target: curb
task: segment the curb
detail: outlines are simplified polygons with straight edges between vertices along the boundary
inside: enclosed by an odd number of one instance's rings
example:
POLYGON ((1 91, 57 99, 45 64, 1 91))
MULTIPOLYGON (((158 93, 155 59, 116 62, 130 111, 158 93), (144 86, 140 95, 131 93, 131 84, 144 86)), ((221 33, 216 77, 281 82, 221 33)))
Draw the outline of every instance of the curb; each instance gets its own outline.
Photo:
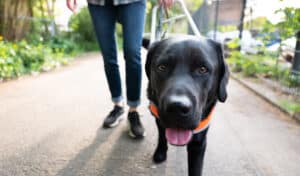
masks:
POLYGON ((273 106, 278 109, 285 114, 291 117, 299 122, 300 122, 300 115, 297 115, 290 112, 283 108, 276 102, 272 100, 266 96, 255 89, 245 81, 244 81, 236 76, 236 75, 231 74, 230 77, 232 78, 240 84, 255 94, 261 98, 266 101, 273 106))

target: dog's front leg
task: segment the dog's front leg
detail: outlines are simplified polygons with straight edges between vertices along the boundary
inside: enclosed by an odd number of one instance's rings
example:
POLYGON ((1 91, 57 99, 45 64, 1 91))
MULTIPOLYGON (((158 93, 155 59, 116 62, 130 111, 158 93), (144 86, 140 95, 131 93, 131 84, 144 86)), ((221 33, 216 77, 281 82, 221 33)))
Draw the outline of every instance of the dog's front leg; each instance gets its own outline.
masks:
POLYGON ((189 176, 201 176, 202 174, 203 164, 204 156, 206 148, 206 136, 207 130, 204 131, 198 134, 194 134, 192 141, 188 144, 187 148, 188 154, 188 168, 189 176))
POLYGON ((156 163, 160 163, 166 160, 167 156, 167 148, 168 150, 167 141, 165 135, 165 128, 163 128, 160 124, 158 119, 156 119, 156 122, 158 130, 159 136, 158 140, 158 144, 154 154, 153 157, 153 161, 156 163))

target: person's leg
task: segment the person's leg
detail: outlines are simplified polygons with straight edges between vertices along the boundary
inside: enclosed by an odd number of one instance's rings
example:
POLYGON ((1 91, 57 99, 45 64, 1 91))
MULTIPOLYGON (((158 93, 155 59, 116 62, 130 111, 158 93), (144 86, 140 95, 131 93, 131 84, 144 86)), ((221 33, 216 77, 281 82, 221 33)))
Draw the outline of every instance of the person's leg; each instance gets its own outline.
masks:
POLYGON ((145 0, 140 1, 132 3, 127 5, 123 5, 119 6, 119 12, 118 16, 123 28, 123 42, 124 54, 126 65, 126 82, 127 104, 131 107, 130 111, 135 108, 140 104, 141 84, 142 75, 141 56, 140 50, 141 50, 143 32, 144 30, 145 8, 146 7, 145 0))
POLYGON ((127 103, 129 107, 128 119, 130 127, 130 135, 135 138, 142 138, 144 135, 144 129, 140 121, 139 115, 136 108, 140 105, 141 85, 142 76, 141 55, 140 51, 142 43, 142 37, 144 29, 145 8, 146 6, 145 0, 141 0, 143 1, 135 2, 130 4, 118 6, 118 14, 119 20, 122 25, 123 29, 123 42, 124 54, 126 66, 126 81, 127 103))
POLYGON ((124 108, 123 108, 121 103, 122 99, 122 95, 121 82, 118 64, 117 59, 117 53, 115 35, 115 25, 117 17, 115 6, 102 6, 89 4, 89 8, 98 42, 102 52, 106 77, 111 95, 113 101, 115 105, 114 109, 111 111, 104 121, 103 126, 106 127, 113 127, 119 124, 122 119, 121 116, 124 112, 124 108))
POLYGON ((106 77, 109 87, 113 103, 119 103, 122 99, 122 94, 121 81, 117 59, 117 54, 115 34, 115 25, 117 16, 115 6, 102 6, 89 4, 89 9, 92 19, 94 26, 95 31, 99 45, 100 46, 104 61, 104 65, 106 77))

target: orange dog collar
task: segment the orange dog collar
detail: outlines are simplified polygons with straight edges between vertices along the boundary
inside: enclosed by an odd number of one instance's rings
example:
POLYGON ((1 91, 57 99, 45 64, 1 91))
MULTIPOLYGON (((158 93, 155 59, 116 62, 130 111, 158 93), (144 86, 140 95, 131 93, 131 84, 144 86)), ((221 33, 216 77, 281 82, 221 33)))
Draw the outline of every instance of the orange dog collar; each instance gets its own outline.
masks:
MULTIPOLYGON (((207 117, 203 120, 201 120, 197 127, 193 130, 194 135, 195 133, 199 133, 208 128, 209 125, 212 118, 212 114, 214 109, 213 107, 212 109, 207 117)), ((149 108, 150 111, 155 118, 159 119, 158 109, 157 109, 156 105, 155 105, 152 103, 150 103, 149 108)))

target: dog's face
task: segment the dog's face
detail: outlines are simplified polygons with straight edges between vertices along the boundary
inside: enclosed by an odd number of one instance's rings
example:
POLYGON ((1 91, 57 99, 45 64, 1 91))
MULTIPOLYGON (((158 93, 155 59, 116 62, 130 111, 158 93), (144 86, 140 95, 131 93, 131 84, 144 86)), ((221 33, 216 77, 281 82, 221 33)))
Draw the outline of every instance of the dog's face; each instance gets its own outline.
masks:
POLYGON ((148 96, 150 100, 154 101, 158 108, 159 117, 162 125, 167 129, 166 135, 168 140, 168 132, 171 141, 172 135, 181 135, 182 141, 173 142, 174 144, 183 145, 190 140, 192 130, 196 128, 200 121, 207 115, 218 100, 225 102, 227 95, 226 90, 226 86, 228 79, 228 70, 223 57, 221 46, 217 43, 210 40, 199 39, 195 37, 180 37, 167 39, 153 44, 150 48, 147 56, 146 69, 146 73, 149 79, 148 96))

